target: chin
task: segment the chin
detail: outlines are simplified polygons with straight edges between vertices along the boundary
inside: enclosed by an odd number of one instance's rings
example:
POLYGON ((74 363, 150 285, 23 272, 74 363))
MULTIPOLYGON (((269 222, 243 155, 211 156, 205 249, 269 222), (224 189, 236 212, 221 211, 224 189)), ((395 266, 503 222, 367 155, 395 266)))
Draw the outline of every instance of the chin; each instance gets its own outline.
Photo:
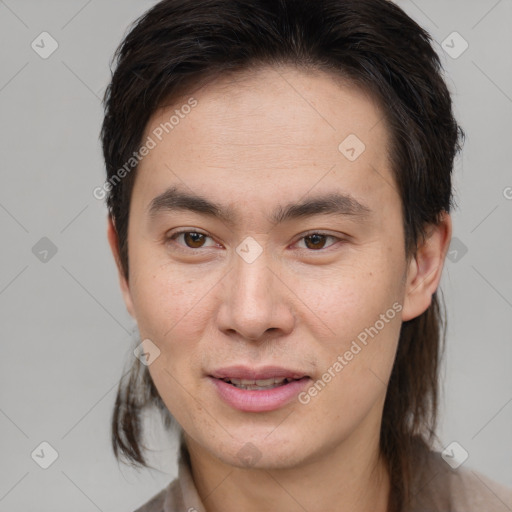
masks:
MULTIPOLYGON (((244 430, 243 436, 239 433, 234 437, 227 435, 222 442, 209 447, 209 451, 217 458, 228 465, 243 469, 287 469, 295 467, 315 453, 309 453, 309 447, 305 445, 303 436, 291 434, 284 429, 278 436, 272 428, 267 427, 256 432, 252 429, 244 430)), ((211 438, 205 440, 207 444, 211 442, 211 438)))

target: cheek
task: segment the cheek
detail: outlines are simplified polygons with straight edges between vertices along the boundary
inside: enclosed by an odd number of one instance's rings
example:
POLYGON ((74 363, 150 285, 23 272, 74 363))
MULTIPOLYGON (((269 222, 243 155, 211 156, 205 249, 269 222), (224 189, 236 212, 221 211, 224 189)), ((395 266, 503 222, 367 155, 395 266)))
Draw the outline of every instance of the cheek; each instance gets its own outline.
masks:
POLYGON ((136 289, 134 304, 137 314, 137 323, 142 336, 143 331, 149 337, 155 338, 162 346, 183 337, 188 333, 190 341, 194 339, 192 335, 194 328, 199 326, 199 320, 197 316, 198 306, 201 301, 201 295, 193 284, 182 278, 167 272, 158 273, 153 272, 136 289))
POLYGON ((354 301, 338 312, 338 321, 332 318, 336 336, 332 336, 329 343, 318 348, 322 363, 318 366, 320 375, 302 397, 303 408, 309 415, 311 422, 304 427, 313 435, 317 429, 327 430, 332 439, 348 435, 372 411, 375 422, 385 397, 387 386, 394 362, 401 325, 400 316, 401 304, 385 302, 387 307, 382 307, 378 301, 360 308, 354 301))
POLYGON ((208 307, 208 295, 204 296, 212 286, 211 279, 187 276, 186 272, 167 263, 152 262, 151 258, 147 258, 145 265, 138 265, 135 257, 133 267, 136 276, 131 285, 131 291, 137 322, 141 335, 161 341, 178 337, 183 337, 187 334, 193 340, 193 331, 201 325, 201 316, 206 314, 208 307))
MULTIPOLYGON (((333 269, 325 279, 318 279, 314 277, 302 277, 304 302, 309 306, 311 311, 324 321, 330 329, 332 338, 353 339, 366 328, 371 326, 396 303, 402 304, 403 298, 402 270, 399 259, 387 250, 369 252, 367 256, 354 257, 351 264, 343 264, 337 269, 333 269)), ((393 320, 397 314, 396 307, 387 315, 386 320, 393 320)), ((392 322, 386 322, 386 327, 392 322)))
POLYGON ((325 375, 330 392, 322 393, 319 401, 328 409, 331 402, 331 413, 335 416, 341 413, 343 409, 363 413, 386 389, 395 356, 401 325, 401 313, 403 302, 402 263, 400 254, 389 246, 375 247, 364 257, 353 258, 354 264, 342 267, 331 275, 330 283, 311 282, 309 288, 309 304, 311 309, 329 328, 330 334, 318 347, 322 363, 319 370, 336 376, 325 375), (332 402, 339 405, 332 408, 332 402))

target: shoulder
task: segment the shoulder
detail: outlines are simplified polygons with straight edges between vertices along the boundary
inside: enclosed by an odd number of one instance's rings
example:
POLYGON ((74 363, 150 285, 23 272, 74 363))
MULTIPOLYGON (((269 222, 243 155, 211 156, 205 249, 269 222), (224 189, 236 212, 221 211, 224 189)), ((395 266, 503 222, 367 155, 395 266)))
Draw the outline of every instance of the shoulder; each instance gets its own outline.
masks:
POLYGON ((176 478, 165 488, 155 495, 148 501, 133 512, 182 512, 182 505, 181 490, 179 484, 179 480, 176 478))
POLYGON ((484 510, 488 512, 506 512, 512 510, 512 490, 494 481, 477 471, 465 466, 460 466, 454 469, 444 460, 439 452, 430 451, 422 461, 422 466, 419 472, 415 492, 416 506, 414 510, 418 512, 479 512, 484 510))

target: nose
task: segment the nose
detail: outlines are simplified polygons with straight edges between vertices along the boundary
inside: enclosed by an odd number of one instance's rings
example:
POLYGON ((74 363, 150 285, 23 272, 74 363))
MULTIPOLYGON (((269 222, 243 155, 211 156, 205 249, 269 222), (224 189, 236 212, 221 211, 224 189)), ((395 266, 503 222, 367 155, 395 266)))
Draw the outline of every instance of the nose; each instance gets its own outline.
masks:
POLYGON ((241 338, 254 341, 266 338, 269 333, 284 335, 289 334, 294 329, 295 317, 290 298, 292 294, 280 278, 277 269, 269 266, 270 260, 265 251, 255 260, 250 263, 235 254, 232 268, 223 281, 222 286, 222 302, 219 309, 218 326, 224 332, 232 335, 236 333, 241 338))

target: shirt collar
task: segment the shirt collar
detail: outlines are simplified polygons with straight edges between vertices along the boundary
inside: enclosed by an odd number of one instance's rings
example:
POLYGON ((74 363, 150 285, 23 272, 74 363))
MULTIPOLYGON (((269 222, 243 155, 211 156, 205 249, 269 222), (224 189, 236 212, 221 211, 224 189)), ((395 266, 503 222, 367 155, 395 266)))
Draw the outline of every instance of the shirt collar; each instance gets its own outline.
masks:
POLYGON ((169 491, 166 496, 164 503, 164 512, 175 512, 177 504, 180 510, 187 512, 206 512, 205 507, 199 495, 192 476, 190 457, 188 450, 182 438, 181 437, 178 462, 178 472, 177 485, 169 487, 169 491))

